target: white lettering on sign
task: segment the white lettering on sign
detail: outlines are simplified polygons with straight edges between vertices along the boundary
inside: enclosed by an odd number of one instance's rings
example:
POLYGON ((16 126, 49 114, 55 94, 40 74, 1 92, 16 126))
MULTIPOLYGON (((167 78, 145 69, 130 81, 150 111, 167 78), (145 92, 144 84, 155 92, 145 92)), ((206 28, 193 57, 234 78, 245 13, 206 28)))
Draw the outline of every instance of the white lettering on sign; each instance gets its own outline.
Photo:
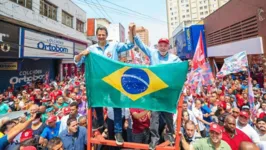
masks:
POLYGON ((9 37, 9 35, 7 34, 0 33, 0 42, 3 42, 3 37, 9 37))
POLYGON ((9 82, 11 83, 9 84, 17 84, 23 82, 30 82, 35 81, 41 79, 43 79, 45 75, 34 75, 32 76, 24 76, 20 78, 15 76, 10 78, 9 82))

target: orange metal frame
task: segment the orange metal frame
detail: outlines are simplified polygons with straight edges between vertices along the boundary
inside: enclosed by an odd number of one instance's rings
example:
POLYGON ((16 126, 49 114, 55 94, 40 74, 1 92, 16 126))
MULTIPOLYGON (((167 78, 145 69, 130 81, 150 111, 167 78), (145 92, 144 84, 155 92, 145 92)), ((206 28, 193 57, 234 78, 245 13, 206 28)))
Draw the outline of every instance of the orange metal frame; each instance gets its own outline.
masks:
MULTIPOLYGON (((99 135, 95 137, 93 137, 92 128, 92 113, 91 108, 89 108, 88 113, 88 126, 87 133, 88 137, 87 150, 92 150, 92 144, 97 144, 104 145, 121 147, 125 148, 142 149, 149 149, 149 148, 148 144, 133 143, 129 142, 123 142, 125 143, 121 146, 118 146, 115 141, 109 140, 104 139, 101 135, 99 135)), ((179 146, 180 138, 179 133, 181 126, 182 104, 183 106, 183 96, 181 96, 178 105, 178 113, 176 123, 176 136, 175 147, 171 147, 169 141, 167 141, 157 146, 156 145, 156 150, 179 150, 179 146)))

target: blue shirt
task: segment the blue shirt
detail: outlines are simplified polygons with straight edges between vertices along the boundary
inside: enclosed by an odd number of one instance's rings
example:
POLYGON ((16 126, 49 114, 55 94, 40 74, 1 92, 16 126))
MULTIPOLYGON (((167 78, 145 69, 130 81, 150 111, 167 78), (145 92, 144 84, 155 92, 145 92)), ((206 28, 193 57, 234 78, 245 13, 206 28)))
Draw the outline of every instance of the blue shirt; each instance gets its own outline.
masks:
MULTIPOLYGON (((202 113, 204 114, 208 113, 209 115, 211 112, 211 110, 205 103, 201 108, 202 113)), ((212 120, 210 116, 208 117, 203 117, 204 120, 208 122, 212 122, 212 120)))
POLYGON ((79 126, 78 128, 78 132, 76 134, 72 135, 71 136, 68 132, 68 129, 63 130, 60 134, 59 136, 63 143, 64 147, 65 150, 84 150, 85 146, 87 143, 87 129, 84 127, 79 126))
POLYGON ((150 65, 166 64, 168 63, 177 62, 181 62, 180 58, 173 54, 169 53, 168 53, 164 56, 161 55, 157 49, 153 49, 146 46, 137 35, 136 37, 135 35, 134 40, 135 42, 138 47, 149 57, 150 61, 150 65))
MULTIPOLYGON (((97 54, 105 56, 113 60, 119 60, 119 59, 118 55, 122 52, 132 49, 134 46, 134 44, 132 43, 124 43, 112 42, 108 42, 103 49, 97 44, 92 45, 86 49, 89 50, 87 51, 93 52, 97 54)), ((74 62, 78 67, 81 66, 82 62, 83 64, 85 60, 85 56, 82 56, 81 60, 78 62, 77 63, 74 56, 74 62)))
POLYGON ((59 130, 61 122, 57 122, 55 127, 53 128, 52 128, 49 126, 45 127, 45 128, 42 133, 41 136, 42 137, 48 140, 52 139, 53 138, 58 136, 59 132, 59 130))
POLYGON ((0 139, 0 150, 6 149, 5 148, 9 143, 7 137, 7 135, 6 135, 1 138, 0 139))

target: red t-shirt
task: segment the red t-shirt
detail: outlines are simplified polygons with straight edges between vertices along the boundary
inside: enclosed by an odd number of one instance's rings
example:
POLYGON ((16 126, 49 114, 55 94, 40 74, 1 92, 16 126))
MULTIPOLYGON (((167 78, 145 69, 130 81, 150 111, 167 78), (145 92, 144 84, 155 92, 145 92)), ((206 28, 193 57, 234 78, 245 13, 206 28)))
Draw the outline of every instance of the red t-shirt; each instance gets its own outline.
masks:
MULTIPOLYGON (((147 113, 146 115, 145 115, 141 118, 140 119, 136 119, 132 116, 133 123, 132 132, 135 133, 142 133, 144 130, 149 128, 150 126, 150 119, 147 113)), ((139 113, 143 112, 145 110, 140 109, 130 108, 130 113, 133 114, 134 112, 139 113)))
POLYGON ((54 91, 50 93, 50 96, 53 101, 55 101, 58 96, 62 96, 62 91, 58 90, 59 91, 54 91))
POLYGON ((236 128, 236 133, 234 137, 232 138, 231 139, 230 134, 225 131, 223 132, 222 136, 222 140, 223 140, 228 143, 228 144, 231 148, 233 150, 238 150, 241 142, 244 141, 253 143, 252 142, 252 141, 245 133, 240 130, 236 128))

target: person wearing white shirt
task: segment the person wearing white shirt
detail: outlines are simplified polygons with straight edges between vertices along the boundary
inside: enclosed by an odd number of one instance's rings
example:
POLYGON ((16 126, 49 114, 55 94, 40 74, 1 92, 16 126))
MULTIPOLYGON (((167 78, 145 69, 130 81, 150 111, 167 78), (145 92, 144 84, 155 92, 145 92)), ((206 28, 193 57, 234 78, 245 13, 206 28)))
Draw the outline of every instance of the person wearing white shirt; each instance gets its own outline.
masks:
POLYGON ((195 117, 196 117, 200 132, 202 137, 206 137, 206 128, 204 124, 209 125, 211 124, 209 123, 203 119, 203 114, 201 110, 201 105, 202 105, 200 100, 196 99, 198 100, 195 100, 195 107, 193 107, 192 111, 195 117))
POLYGON ((255 144, 259 144, 260 142, 260 138, 258 134, 253 127, 252 127, 248 124, 249 120, 250 117, 248 113, 244 111, 241 111, 236 124, 236 127, 246 134, 255 144))
POLYGON ((59 135, 63 130, 67 129, 67 121, 70 116, 76 117, 77 119, 77 121, 80 116, 78 113, 78 103, 76 102, 72 102, 70 105, 70 114, 66 116, 62 117, 60 126, 59 131, 59 135))

